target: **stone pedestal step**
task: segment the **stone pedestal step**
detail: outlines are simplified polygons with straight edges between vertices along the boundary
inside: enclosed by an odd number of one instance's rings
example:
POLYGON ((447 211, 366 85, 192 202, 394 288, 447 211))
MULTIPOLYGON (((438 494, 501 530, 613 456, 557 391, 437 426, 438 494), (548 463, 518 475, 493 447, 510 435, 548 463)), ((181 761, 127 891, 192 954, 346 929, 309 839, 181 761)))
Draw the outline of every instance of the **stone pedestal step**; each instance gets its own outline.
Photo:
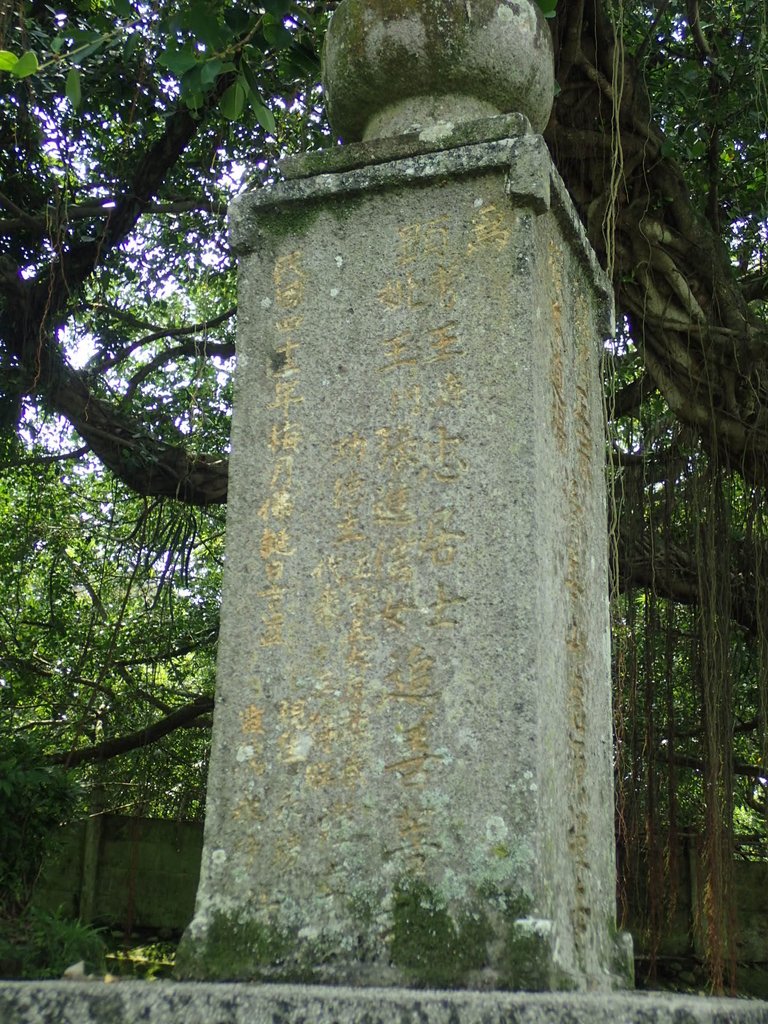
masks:
POLYGON ((265 985, 120 981, 111 985, 93 982, 0 982, 0 1023, 5 1024, 182 1024, 768 1024, 767 1002, 682 996, 657 993, 589 994, 546 994, 388 989, 360 989, 289 985, 265 985))

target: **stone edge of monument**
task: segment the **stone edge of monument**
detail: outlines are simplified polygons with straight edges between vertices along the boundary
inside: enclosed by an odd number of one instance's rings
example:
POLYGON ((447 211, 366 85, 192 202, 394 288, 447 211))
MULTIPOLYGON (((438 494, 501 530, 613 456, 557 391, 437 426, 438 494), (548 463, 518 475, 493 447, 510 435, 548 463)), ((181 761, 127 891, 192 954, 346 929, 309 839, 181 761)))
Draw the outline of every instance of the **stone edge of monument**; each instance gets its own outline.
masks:
POLYGON ((5 1024, 79 1024, 94 1019, 109 1024, 255 1024, 351 1024, 364 1020, 369 1024, 398 1024, 407 1019, 417 1019, 423 1024, 504 1024, 710 1024, 768 1024, 768 1002, 691 996, 649 992, 626 994, 541 994, 389 989, 358 989, 312 986, 153 982, 125 981, 109 985, 90 982, 42 981, 0 983, 0 1020, 5 1024))
MULTIPOLYGON (((239 256, 246 255, 258 247, 259 233, 256 219, 262 211, 274 207, 315 201, 407 185, 421 181, 480 173, 511 163, 515 147, 522 139, 515 137, 461 146, 453 149, 418 151, 407 157, 345 171, 337 172, 330 161, 327 170, 311 177, 279 182, 261 190, 243 194, 233 201, 229 209, 230 231, 230 248, 239 256)), ((294 227, 293 218, 287 217, 286 229, 294 227)), ((535 196, 540 190, 540 186, 533 191, 535 196)))
POLYGON ((530 134, 532 130, 529 121, 523 114, 513 113, 455 123, 448 121, 440 122, 421 131, 398 136, 346 144, 286 156, 278 163, 281 172, 287 180, 310 177, 329 171, 353 170, 365 166, 393 161, 416 154, 457 148, 463 145, 494 141, 530 134))

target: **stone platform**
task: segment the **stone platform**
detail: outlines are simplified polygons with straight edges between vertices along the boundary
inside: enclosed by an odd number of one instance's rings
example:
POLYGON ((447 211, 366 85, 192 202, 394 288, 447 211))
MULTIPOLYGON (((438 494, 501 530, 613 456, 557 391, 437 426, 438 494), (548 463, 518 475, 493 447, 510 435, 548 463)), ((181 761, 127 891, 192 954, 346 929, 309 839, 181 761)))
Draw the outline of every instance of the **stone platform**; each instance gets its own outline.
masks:
POLYGON ((111 984, 57 981, 53 982, 0 982, 0 1023, 5 1024, 226 1024, 445 1024, 768 1024, 768 1002, 706 998, 649 993, 615 994, 551 994, 456 992, 396 989, 360 989, 289 985, 266 985, 122 981, 111 984))

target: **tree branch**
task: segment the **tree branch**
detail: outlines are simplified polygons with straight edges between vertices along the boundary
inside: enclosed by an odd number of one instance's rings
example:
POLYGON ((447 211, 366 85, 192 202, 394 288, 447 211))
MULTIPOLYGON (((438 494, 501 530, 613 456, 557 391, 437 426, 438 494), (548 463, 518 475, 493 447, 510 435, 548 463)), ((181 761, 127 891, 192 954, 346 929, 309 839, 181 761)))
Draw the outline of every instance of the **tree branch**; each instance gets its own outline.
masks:
MULTIPOLYGON (((27 281, 18 275, 0 282, 5 293, 3 335, 9 364, 22 392, 39 395, 47 409, 66 417, 105 465, 140 494, 174 497, 200 506, 226 501, 227 462, 218 456, 188 454, 183 445, 156 441, 147 430, 93 394, 83 376, 68 366, 55 337, 66 322, 70 303, 105 256, 128 237, 141 215, 204 122, 199 112, 195 115, 182 106, 167 120, 163 133, 136 162, 133 175, 116 207, 106 214, 100 238, 77 245, 52 262, 46 271, 27 281)), ((207 98, 205 110, 214 109, 233 76, 222 75, 207 98)))
POLYGON ((126 400, 132 398, 139 385, 156 370, 163 366, 171 360, 184 356, 195 357, 204 356, 208 358, 216 356, 223 358, 232 358, 235 354, 235 348, 233 344, 225 344, 189 342, 160 352, 131 377, 124 395, 126 400))
POLYGON ((768 272, 763 271, 748 275, 742 279, 741 283, 745 298, 747 302, 758 301, 768 301, 768 272))
MULTIPOLYGON (((195 114, 181 105, 167 121, 162 135, 149 147, 138 161, 132 178, 114 208, 104 212, 104 228, 99 238, 75 246, 52 264, 46 273, 30 282, 32 306, 38 310, 38 320, 42 324, 59 314, 108 253, 127 238, 152 199, 160 189, 170 171, 176 164, 204 122, 199 113, 195 114)), ((234 79, 234 74, 224 74, 217 79, 214 89, 207 96, 203 113, 217 107, 221 97, 234 79)))
MULTIPOLYGON (((122 347, 114 356, 100 359, 96 358, 86 366, 87 373, 91 374, 104 371, 117 365, 138 349, 157 340, 167 337, 181 337, 196 334, 205 333, 234 317, 238 307, 234 305, 215 317, 193 325, 187 325, 180 327, 162 327, 137 321, 129 315, 120 316, 115 312, 118 319, 123 319, 127 322, 132 322, 132 326, 150 330, 150 333, 122 347)), ((233 347, 230 354, 234 354, 233 347)))
POLYGON ((762 296, 765 286, 756 282, 747 293, 740 288, 729 252, 712 223, 694 206, 683 176, 671 157, 662 132, 651 122, 649 97, 632 55, 626 52, 622 61, 613 60, 618 46, 605 0, 590 0, 584 5, 580 52, 574 56, 567 86, 559 93, 546 135, 562 173, 599 256, 606 262, 611 241, 619 312, 631 318, 633 338, 641 347, 650 376, 678 418, 696 429, 711 447, 714 442, 723 457, 752 483, 768 481, 768 351, 768 329, 749 309, 747 298, 762 296), (605 241, 601 233, 608 201, 615 203, 615 238, 605 241), (610 154, 645 153, 639 162, 624 160, 618 190, 614 179, 616 162, 610 154), (616 138, 605 127, 616 124, 617 111, 620 130, 616 138))
POLYGON ((187 640, 176 645, 171 649, 150 655, 134 658, 117 660, 114 664, 118 666, 128 666, 154 664, 165 661, 175 657, 180 657, 198 650, 202 647, 215 643, 218 638, 218 625, 207 632, 192 636, 187 640))
POLYGON ((54 753, 47 759, 49 764, 60 764, 68 768, 73 768, 85 763, 102 762, 130 751, 151 745, 177 729, 185 726, 213 710, 214 702, 211 697, 199 697, 194 701, 159 720, 152 725, 123 737, 113 738, 94 745, 74 751, 54 753))
MULTIPOLYGON (((31 215, 7 202, 17 217, 0 219, 0 234, 10 234, 21 229, 31 230, 55 237, 60 228, 70 223, 81 220, 105 219, 109 217, 117 205, 118 199, 104 199, 89 203, 73 204, 62 209, 50 208, 44 213, 31 215)), ((190 212, 204 212, 219 216, 226 216, 227 204, 210 201, 200 198, 158 203, 147 202, 143 207, 142 214, 173 215, 190 212)), ((4 201, 0 194, 0 202, 4 201)))
POLYGON ((626 385, 614 394, 610 395, 607 401, 607 411, 611 419, 634 415, 640 408, 644 400, 652 394, 656 389, 650 375, 646 370, 634 381, 626 385))
POLYGON ((81 376, 61 361, 56 379, 49 389, 49 401, 52 407, 67 418, 101 461, 138 494, 170 497, 198 506, 225 503, 227 494, 228 460, 219 455, 191 454, 182 446, 160 441, 153 437, 140 425, 119 413, 108 403, 92 395, 81 376))
MULTIPOLYGON (((673 764, 679 767, 684 767, 703 772, 705 768, 704 761, 687 755, 675 754, 671 756, 659 753, 656 759, 662 763, 673 764)), ((768 769, 761 766, 739 763, 733 763, 732 770, 734 774, 755 779, 759 781, 765 778, 768 773, 768 769)))

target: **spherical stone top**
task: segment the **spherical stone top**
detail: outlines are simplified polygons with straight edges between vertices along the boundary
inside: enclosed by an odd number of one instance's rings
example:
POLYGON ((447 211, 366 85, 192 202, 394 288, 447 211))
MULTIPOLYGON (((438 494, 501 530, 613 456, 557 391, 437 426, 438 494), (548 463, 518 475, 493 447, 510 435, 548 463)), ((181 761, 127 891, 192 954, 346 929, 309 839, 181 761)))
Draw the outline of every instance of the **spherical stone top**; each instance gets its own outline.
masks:
POLYGON ((527 115, 535 131, 542 131, 548 120, 554 96, 553 48, 550 31, 535 0, 342 0, 329 25, 323 55, 323 80, 329 118, 334 132, 346 142, 390 136, 423 128, 441 121, 457 122, 516 111, 527 115))

